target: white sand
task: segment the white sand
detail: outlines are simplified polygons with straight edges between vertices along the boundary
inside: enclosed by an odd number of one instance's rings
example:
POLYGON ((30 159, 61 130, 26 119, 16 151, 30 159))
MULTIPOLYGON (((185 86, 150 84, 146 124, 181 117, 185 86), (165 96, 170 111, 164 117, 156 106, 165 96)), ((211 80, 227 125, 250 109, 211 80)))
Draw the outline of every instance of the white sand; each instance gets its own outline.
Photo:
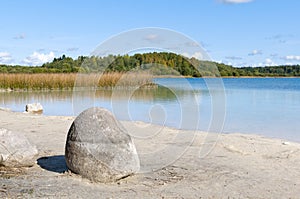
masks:
POLYGON ((0 198, 32 197, 53 198, 300 198, 300 144, 253 135, 237 134, 227 134, 217 135, 200 132, 195 133, 195 140, 191 143, 193 132, 164 128, 159 132, 160 126, 153 126, 144 130, 139 128, 144 123, 123 122, 124 126, 132 133, 138 151, 141 155, 142 167, 143 172, 157 167, 157 171, 142 173, 126 178, 118 182, 109 184, 98 184, 92 183, 74 174, 65 172, 64 155, 65 140, 69 128, 74 118, 69 117, 43 116, 37 116, 0 110, 0 127, 23 133, 39 150, 39 164, 25 170, 25 173, 10 177, 0 176, 0 198), (209 154, 201 158, 199 156, 200 150, 202 156, 204 148, 211 150, 209 154), (149 129, 159 133, 154 137, 145 138, 146 135, 150 135, 149 129), (180 158, 179 155, 186 150, 180 158), (139 138, 140 133, 143 138, 139 138), (219 139, 215 143, 215 138, 219 139))

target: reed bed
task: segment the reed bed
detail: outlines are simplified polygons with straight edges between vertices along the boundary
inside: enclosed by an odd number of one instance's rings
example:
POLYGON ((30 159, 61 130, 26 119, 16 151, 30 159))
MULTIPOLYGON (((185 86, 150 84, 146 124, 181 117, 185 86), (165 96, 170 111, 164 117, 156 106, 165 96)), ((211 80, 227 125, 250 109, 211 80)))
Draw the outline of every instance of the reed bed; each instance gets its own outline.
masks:
POLYGON ((109 88, 118 87, 127 87, 147 85, 152 85, 152 76, 148 74, 144 73, 129 73, 109 72, 111 73, 97 74, 93 73, 93 74, 67 73, 47 74, 43 73, 39 74, 0 74, 0 88, 3 90, 53 90, 73 89, 74 87, 78 87, 82 88, 89 87, 109 88))

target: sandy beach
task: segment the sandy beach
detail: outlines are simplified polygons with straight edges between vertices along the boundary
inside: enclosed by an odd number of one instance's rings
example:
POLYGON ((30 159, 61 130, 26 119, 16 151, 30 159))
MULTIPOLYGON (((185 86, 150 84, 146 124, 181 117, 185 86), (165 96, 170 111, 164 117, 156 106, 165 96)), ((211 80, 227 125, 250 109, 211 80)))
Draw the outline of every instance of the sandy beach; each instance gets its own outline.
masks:
MULTIPOLYGON (((150 126, 152 130, 158 129, 159 135, 145 139, 138 138, 141 126, 147 124, 136 122, 121 122, 133 136, 138 152, 142 154, 141 162, 143 171, 135 175, 110 184, 93 183, 67 171, 64 160, 64 152, 67 133, 74 117, 32 115, 23 113, 17 113, 4 110, 0 110, 0 127, 16 132, 22 133, 28 138, 30 142, 36 145, 39 151, 37 162, 33 167, 13 170, 1 171, 0 182, 0 198, 87 198, 300 198, 300 144, 278 139, 267 138, 255 135, 237 134, 224 134, 216 135, 203 132, 192 132, 156 126, 150 126), (209 153, 201 157, 201 151, 205 144, 209 146, 209 153), (171 149, 175 154, 159 153, 165 149, 171 149)), ((143 132, 144 137, 148 132, 143 132)))

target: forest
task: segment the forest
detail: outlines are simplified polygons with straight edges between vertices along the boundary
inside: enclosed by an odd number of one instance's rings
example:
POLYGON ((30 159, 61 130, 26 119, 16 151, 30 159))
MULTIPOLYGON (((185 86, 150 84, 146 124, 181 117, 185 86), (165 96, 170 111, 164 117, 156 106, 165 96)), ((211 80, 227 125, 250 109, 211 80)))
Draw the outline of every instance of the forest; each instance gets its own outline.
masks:
POLYGON ((164 52, 153 52, 151 53, 147 53, 131 55, 110 55, 105 57, 89 56, 80 56, 76 59, 63 55, 58 58, 54 58, 52 62, 46 63, 40 66, 0 65, 0 73, 7 73, 11 74, 24 73, 32 74, 39 73, 75 73, 79 72, 84 73, 107 72, 124 72, 131 71, 150 70, 155 75, 179 75, 193 77, 241 77, 245 76, 264 77, 285 77, 300 76, 300 65, 287 65, 277 66, 255 67, 235 67, 221 63, 218 63, 210 61, 201 61, 195 58, 189 58, 172 53, 164 52))

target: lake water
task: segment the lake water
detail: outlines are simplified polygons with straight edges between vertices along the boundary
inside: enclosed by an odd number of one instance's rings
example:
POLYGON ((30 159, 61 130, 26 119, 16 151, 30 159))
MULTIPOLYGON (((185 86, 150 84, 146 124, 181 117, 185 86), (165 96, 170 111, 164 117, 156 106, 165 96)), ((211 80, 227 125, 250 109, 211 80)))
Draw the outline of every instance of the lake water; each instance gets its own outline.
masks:
POLYGON ((121 120, 129 120, 149 122, 173 127, 181 129, 196 129, 215 132, 238 132, 243 133, 258 134, 266 136, 286 139, 300 142, 300 78, 226 78, 222 79, 180 78, 161 78, 154 81, 162 86, 156 88, 152 88, 128 90, 120 89, 113 90, 67 91, 35 92, 8 92, 0 93, 1 99, 0 106, 8 108, 14 111, 23 111, 26 103, 39 102, 44 106, 44 115, 77 115, 83 110, 92 106, 101 106, 113 111, 117 118, 121 120))

